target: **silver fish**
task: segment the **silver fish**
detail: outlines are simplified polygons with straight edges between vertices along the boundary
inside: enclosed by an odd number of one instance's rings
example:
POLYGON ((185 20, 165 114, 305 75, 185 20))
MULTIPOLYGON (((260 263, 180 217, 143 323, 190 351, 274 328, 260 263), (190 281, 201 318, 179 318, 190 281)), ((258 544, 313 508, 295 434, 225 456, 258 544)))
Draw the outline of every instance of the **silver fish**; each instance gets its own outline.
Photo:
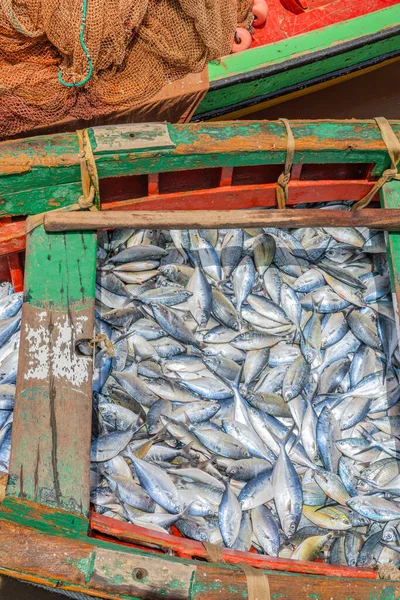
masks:
MULTIPOLYGON (((246 551, 253 545, 260 552, 309 560, 328 552, 330 562, 369 566, 395 560, 400 491, 399 349, 382 234, 362 228, 308 228, 283 230, 267 227, 248 230, 135 230, 100 234, 96 331, 107 335, 116 348, 113 360, 103 356, 101 345, 95 349, 94 420, 91 478, 96 511, 165 533, 175 524, 184 536, 246 551)), ((18 332, 0 346, 0 466, 10 436, 14 389, 1 384, 9 376, 15 381, 18 332)), ((349 203, 330 203, 320 209, 350 209, 349 203)), ((18 301, 6 298, 0 305, 18 307, 18 301)), ((92 351, 82 343, 82 351, 90 357, 92 351)))
POLYGON ((239 533, 242 513, 242 510, 236 496, 231 489, 229 483, 227 483, 226 488, 221 500, 219 507, 218 519, 220 528, 224 543, 228 547, 232 547, 237 539, 239 533))

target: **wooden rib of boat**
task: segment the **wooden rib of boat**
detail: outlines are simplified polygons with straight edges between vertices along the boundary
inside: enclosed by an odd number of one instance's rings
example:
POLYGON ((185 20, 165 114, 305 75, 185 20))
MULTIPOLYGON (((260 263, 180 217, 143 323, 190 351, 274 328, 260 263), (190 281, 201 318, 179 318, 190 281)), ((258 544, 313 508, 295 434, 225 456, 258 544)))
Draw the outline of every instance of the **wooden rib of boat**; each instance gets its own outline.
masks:
MULTIPOLYGON (((77 135, 68 133, 0 143, 0 229, 1 274, 20 285, 23 261, 25 265, 24 299, 21 344, 9 475, 6 496, 0 507, 0 573, 42 585, 114 600, 156 599, 209 600, 247 597, 247 579, 239 563, 261 568, 268 576, 272 597, 287 600, 372 600, 396 600, 400 594, 400 581, 380 580, 376 571, 314 562, 301 562, 224 549, 222 565, 204 561, 207 552, 201 543, 131 525, 90 512, 89 487, 89 455, 91 420, 91 359, 75 354, 75 340, 92 338, 96 260, 96 224, 72 231, 47 232, 46 220, 24 236, 24 217, 75 204, 82 191, 77 135)), ((177 226, 197 223, 207 211, 218 210, 218 219, 231 218, 235 210, 250 224, 256 213, 237 209, 272 208, 275 204, 275 182, 286 156, 286 132, 278 121, 225 124, 173 125, 155 126, 152 135, 142 137, 138 126, 118 126, 88 130, 100 181, 101 210, 113 211, 115 223, 124 210, 128 223, 144 210, 150 226, 161 227, 171 220, 170 210, 186 211, 177 226)), ((391 162, 376 124, 370 121, 324 122, 292 122, 296 144, 288 204, 362 199, 391 162)), ((400 181, 392 180, 380 191, 381 208, 371 209, 383 228, 388 228, 388 211, 392 211, 394 227, 399 228, 400 181)), ((399 306, 400 233, 388 232, 388 254, 393 276, 392 285, 399 306)), ((268 222, 270 211, 257 211, 256 219, 268 222)), ((400 135, 400 120, 392 128, 400 135)), ((103 226, 110 226, 105 213, 103 226)))

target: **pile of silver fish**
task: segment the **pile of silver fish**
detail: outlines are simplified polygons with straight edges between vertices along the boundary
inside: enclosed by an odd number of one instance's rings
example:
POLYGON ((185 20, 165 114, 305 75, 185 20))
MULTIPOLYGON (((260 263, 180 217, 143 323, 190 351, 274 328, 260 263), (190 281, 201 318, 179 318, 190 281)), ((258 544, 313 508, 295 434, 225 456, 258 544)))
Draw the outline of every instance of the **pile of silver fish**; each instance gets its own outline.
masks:
POLYGON ((176 529, 185 537, 248 552, 251 547, 264 554, 303 560, 325 557, 330 563, 366 566, 400 562, 400 474, 399 353, 383 233, 363 228, 307 228, 286 230, 267 228, 238 230, 117 230, 99 234, 96 298, 96 332, 99 336, 95 349, 83 346, 82 351, 95 354, 93 439, 91 449, 91 499, 98 513, 165 533, 176 529))
POLYGON ((8 472, 10 456, 15 389, 18 365, 18 359, 23 293, 14 293, 12 284, 8 282, 1 282, 0 287, 0 472, 8 472))

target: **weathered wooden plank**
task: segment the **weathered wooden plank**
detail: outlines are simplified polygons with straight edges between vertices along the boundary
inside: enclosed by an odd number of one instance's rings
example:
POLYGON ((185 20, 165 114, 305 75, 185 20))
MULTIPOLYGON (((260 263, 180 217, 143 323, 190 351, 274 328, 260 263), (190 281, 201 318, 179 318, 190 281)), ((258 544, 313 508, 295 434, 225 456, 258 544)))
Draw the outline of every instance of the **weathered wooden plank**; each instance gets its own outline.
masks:
MULTIPOLYGON (((244 165, 275 164, 284 163, 286 152, 286 130, 280 122, 266 121, 176 125, 169 125, 171 140, 177 146, 172 149, 153 149, 146 151, 129 151, 123 150, 97 153, 93 131, 89 131, 92 142, 99 178, 133 175, 221 166, 226 167, 244 165)), ((0 142, 0 214, 33 214, 37 210, 34 204, 39 203, 41 211, 77 201, 69 187, 80 185, 80 165, 76 133, 70 133, 0 142), (64 186, 64 192, 55 194, 55 188, 64 186), (32 190, 39 190, 37 200, 32 196, 32 190), (27 192, 27 200, 20 192, 27 192)), ((337 162, 354 163, 366 162, 376 164, 374 174, 380 174, 389 164, 386 148, 375 123, 371 121, 339 121, 335 122, 317 121, 292 121, 292 128, 296 142, 295 163, 333 163, 337 162)), ((400 135, 400 123, 396 121, 393 126, 396 133, 400 135)))
MULTIPOLYGON (((355 600, 397 600, 400 592, 400 582, 393 582, 350 579, 343 577, 334 577, 314 576, 289 573, 279 573, 272 571, 264 571, 268 577, 271 595, 272 599, 287 600, 355 600)), ((243 573, 238 569, 229 570, 220 568, 215 565, 206 565, 198 564, 195 580, 193 586, 193 600, 230 600, 234 598, 247 598, 247 587, 243 573)))
POLYGON ((91 589, 101 592, 105 590, 111 592, 113 587, 119 595, 132 596, 138 596, 152 600, 158 598, 169 598, 175 600, 187 600, 190 596, 190 588, 196 569, 195 563, 191 566, 187 564, 169 563, 155 555, 154 557, 135 555, 130 555, 122 551, 112 551, 101 549, 96 549, 92 572, 88 584, 91 589))
MULTIPOLYGON (((129 542, 140 544, 151 547, 155 545, 164 549, 171 550, 179 556, 198 558, 207 558, 207 553, 203 544, 197 541, 155 531, 129 523, 120 522, 93 511, 91 516, 90 525, 93 530, 129 542)), ((227 548, 222 548, 222 556, 225 562, 232 565, 243 563, 259 568, 294 573, 300 573, 313 575, 320 574, 333 577, 350 577, 366 579, 376 579, 377 573, 371 569, 350 567, 339 565, 322 564, 317 562, 293 560, 247 552, 238 551, 227 548)))
MULTIPOLYGON (((56 176, 52 172, 49 168, 46 182, 42 186, 36 178, 31 182, 32 188, 20 191, 16 189, 3 193, 0 191, 0 217, 3 215, 31 215, 68 206, 76 202, 82 192, 82 185, 80 180, 64 184, 57 181, 56 176)), ((3 182, 0 177, 0 190, 3 182)))
POLYGON ((175 229, 208 228, 215 229, 223 227, 261 227, 266 226, 284 228, 307 227, 355 227, 364 226, 376 229, 392 231, 400 231, 400 209, 365 209, 357 211, 327 210, 312 209, 260 210, 238 210, 211 211, 166 211, 162 212, 146 211, 120 211, 69 213, 46 213, 44 221, 44 228, 49 232, 81 230, 95 230, 103 228, 122 228, 175 229))
MULTIPOLYGON (((228 185, 224 179, 221 187, 170 193, 159 193, 158 187, 158 174, 149 175, 149 196, 127 200, 115 200, 108 195, 103 195, 102 210, 175 210, 183 208, 194 210, 221 210, 228 206, 232 209, 240 209, 258 207, 271 207, 276 206, 276 184, 228 185)), ((287 203, 288 207, 303 202, 309 202, 313 203, 335 201, 350 198, 355 201, 361 200, 371 189, 374 183, 369 181, 351 180, 342 181, 338 180, 324 181, 292 180, 289 185, 289 197, 287 203)), ((6 223, 0 227, 0 255, 23 251, 25 247, 25 224, 22 220, 10 223, 6 223)), ((65 201, 64 206, 68 205, 67 198, 65 201)))
MULTIPOLYGON (((166 598, 177 600, 189 599, 193 576, 196 570, 196 564, 188 561, 183 562, 166 557, 106 543, 77 534, 73 537, 65 537, 59 529, 54 532, 42 531, 24 524, 18 524, 2 519, 0 530, 0 573, 10 575, 24 580, 60 589, 88 593, 97 597, 115 599, 125 598, 155 600, 166 598)), ((25 508, 21 505, 21 512, 25 508)))
POLYGON ((89 451, 91 428, 91 383, 92 375, 91 360, 75 353, 75 342, 79 337, 91 339, 93 332, 94 285, 96 258, 96 239, 93 233, 47 234, 41 225, 27 235, 25 296, 21 328, 21 338, 12 443, 8 495, 24 498, 87 516, 89 509, 89 451))
POLYGON ((16 524, 9 521, 1 520, 0 535, 0 573, 6 574, 37 583, 54 587, 64 587, 65 583, 70 588, 84 588, 88 574, 88 570, 94 546, 87 542, 76 540, 72 543, 68 543, 64 538, 41 533, 33 528, 16 524))
MULTIPOLYGON (((49 535, 29 526, 2 520, 0 530, 0 573, 64 590, 85 593, 110 600, 134 599, 160 600, 167 598, 182 600, 228 600, 247 597, 247 585, 244 573, 236 566, 223 564, 219 565, 173 558, 166 555, 157 555, 122 546, 116 547, 109 543, 79 535, 73 538, 61 534, 49 535)), ((293 600, 295 590, 296 600, 330 600, 397 600, 400 593, 400 581, 367 580, 267 571, 263 572, 268 576, 272 599, 293 600)))
MULTIPOLYGON (((394 304, 395 313, 398 329, 400 326, 400 319, 399 315, 400 301, 400 232, 392 233, 387 234, 387 253, 391 280, 392 296, 394 304)), ((386 209, 393 210, 399 209, 400 205, 400 181, 394 180, 385 185, 382 189, 380 194, 381 198, 381 203, 386 209)))

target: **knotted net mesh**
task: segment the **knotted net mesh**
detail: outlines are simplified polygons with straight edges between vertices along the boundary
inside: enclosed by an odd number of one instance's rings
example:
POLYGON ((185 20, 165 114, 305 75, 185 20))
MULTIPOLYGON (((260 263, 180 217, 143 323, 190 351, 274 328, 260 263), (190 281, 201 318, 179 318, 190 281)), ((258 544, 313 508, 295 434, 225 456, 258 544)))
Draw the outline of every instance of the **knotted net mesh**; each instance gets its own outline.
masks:
POLYGON ((2 0, 0 4, 0 137, 8 136, 31 129, 37 125, 50 124, 67 117, 90 119, 108 113, 111 109, 133 107, 151 98, 167 83, 204 69, 208 62, 230 53, 235 30, 238 25, 248 24, 252 0, 2 0))

